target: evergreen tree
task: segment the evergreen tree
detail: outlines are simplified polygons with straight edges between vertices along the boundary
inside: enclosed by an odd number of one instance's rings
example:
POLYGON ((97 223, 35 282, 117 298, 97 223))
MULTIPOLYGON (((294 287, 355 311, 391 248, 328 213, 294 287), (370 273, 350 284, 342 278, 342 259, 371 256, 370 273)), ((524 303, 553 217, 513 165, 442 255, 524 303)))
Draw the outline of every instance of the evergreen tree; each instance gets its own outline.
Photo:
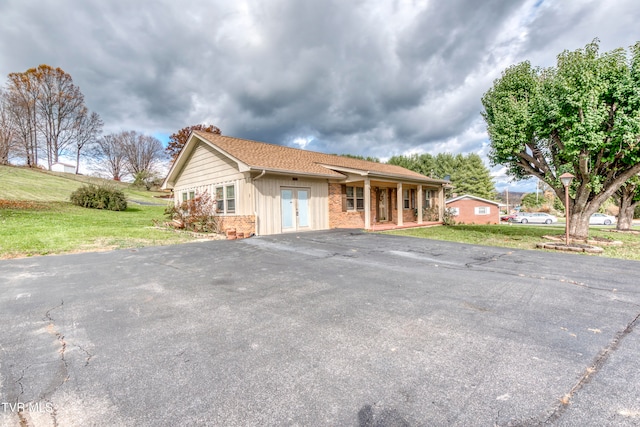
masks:
POLYGON ((489 170, 484 164, 480 156, 474 153, 465 156, 461 154, 441 153, 435 156, 428 154, 401 156, 393 156, 387 163, 401 166, 430 177, 438 179, 444 179, 448 176, 455 187, 452 192, 459 195, 467 194, 488 199, 493 199, 497 196, 489 170))

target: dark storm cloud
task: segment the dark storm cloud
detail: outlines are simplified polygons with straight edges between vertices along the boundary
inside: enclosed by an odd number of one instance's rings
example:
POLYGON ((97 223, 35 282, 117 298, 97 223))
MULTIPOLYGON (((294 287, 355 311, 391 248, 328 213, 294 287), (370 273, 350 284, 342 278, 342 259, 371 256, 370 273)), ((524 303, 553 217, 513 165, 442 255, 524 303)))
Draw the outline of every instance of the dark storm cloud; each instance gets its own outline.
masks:
POLYGON ((77 0, 37 1, 3 0, 0 6, 0 75, 28 69, 42 63, 58 66, 70 73, 85 95, 88 106, 102 115, 107 132, 130 128, 151 134, 171 133, 187 125, 206 122, 219 126, 224 134, 336 153, 351 153, 384 157, 405 152, 481 152, 487 137, 480 116, 480 98, 505 67, 529 58, 535 65, 550 65, 561 50, 579 48, 599 36, 607 49, 633 44, 633 26, 640 14, 633 0, 605 2, 586 1, 494 0, 485 1, 377 0, 304 2, 297 0, 237 0, 233 2, 196 0, 119 1, 77 0))

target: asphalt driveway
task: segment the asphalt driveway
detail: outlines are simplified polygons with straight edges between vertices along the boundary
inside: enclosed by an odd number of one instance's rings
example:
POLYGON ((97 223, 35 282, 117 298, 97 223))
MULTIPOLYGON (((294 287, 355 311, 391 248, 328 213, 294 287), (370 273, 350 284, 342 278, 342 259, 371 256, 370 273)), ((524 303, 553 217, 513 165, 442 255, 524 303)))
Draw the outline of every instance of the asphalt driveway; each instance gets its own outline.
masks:
POLYGON ((640 425, 640 339, 636 328, 640 313, 640 263, 588 256, 512 250, 347 231, 332 231, 106 252, 0 261, 0 425, 56 426, 298 425, 393 426, 498 425, 640 425))

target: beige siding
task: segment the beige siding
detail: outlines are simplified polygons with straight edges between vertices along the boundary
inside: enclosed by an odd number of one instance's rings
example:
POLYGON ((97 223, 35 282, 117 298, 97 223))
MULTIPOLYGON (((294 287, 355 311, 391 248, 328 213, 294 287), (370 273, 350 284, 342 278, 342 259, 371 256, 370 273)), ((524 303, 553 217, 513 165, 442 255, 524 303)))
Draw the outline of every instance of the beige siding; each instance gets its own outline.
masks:
POLYGON ((261 235, 278 234, 282 232, 281 221, 281 188, 310 188, 310 229, 320 230, 329 228, 328 210, 328 180, 316 180, 300 178, 294 181, 291 177, 280 177, 267 175, 255 181, 257 204, 257 233, 261 235))
POLYGON ((236 179, 243 178, 243 174, 239 172, 236 164, 218 153, 210 147, 200 142, 196 147, 190 157, 187 161, 185 166, 176 180, 173 188, 187 188, 200 185, 204 185, 215 182, 231 181, 236 179))
POLYGON ((251 200, 251 185, 247 181, 244 173, 239 172, 236 164, 203 143, 199 143, 194 150, 174 184, 174 195, 176 203, 182 202, 182 193, 193 191, 200 194, 206 191, 214 198, 216 186, 235 185, 236 193, 236 215, 253 215, 253 204, 251 200))

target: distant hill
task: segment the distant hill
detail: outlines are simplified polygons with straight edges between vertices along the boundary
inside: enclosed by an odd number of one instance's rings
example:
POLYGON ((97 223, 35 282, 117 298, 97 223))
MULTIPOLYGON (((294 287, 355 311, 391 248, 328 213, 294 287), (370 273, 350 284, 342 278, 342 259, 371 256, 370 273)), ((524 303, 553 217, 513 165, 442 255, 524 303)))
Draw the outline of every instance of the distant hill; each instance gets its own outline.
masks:
POLYGON ((145 191, 131 188, 131 184, 94 177, 57 172, 53 172, 22 167, 0 166, 0 199, 11 200, 26 200, 46 202, 51 201, 69 201, 70 194, 84 184, 111 185, 125 192, 127 198, 133 201, 160 203, 165 202, 154 197, 163 193, 145 191))

